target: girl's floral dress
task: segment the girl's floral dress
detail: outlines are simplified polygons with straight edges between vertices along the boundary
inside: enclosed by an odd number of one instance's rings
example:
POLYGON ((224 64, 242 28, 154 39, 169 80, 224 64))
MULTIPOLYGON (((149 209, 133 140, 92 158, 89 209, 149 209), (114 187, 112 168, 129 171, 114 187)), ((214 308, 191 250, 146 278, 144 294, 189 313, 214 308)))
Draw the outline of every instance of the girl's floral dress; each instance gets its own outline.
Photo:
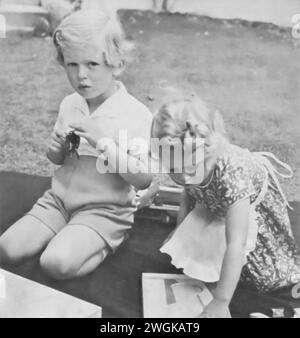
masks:
MULTIPOLYGON (((186 185, 185 190, 196 202, 200 204, 225 226, 225 217, 228 209, 243 199, 250 198, 251 208, 251 218, 248 231, 248 250, 245 257, 245 263, 240 280, 259 291, 268 291, 291 285, 300 281, 300 260, 299 251, 291 230, 287 207, 287 203, 274 174, 274 168, 266 157, 264 153, 252 153, 245 149, 229 144, 225 151, 218 157, 211 180, 205 185, 186 185)), ((174 233, 161 250, 171 256, 177 267, 186 268, 190 275, 206 281, 212 281, 219 273, 221 268, 223 255, 226 249, 225 234, 213 239, 209 234, 209 227, 205 226, 199 231, 197 223, 192 231, 192 224, 182 224, 174 233), (205 272, 214 267, 207 265, 215 265, 217 273, 211 278, 205 272), (206 264, 201 265, 201 259, 206 255, 206 264), (210 252, 206 254, 203 250, 204 246, 210 252), (190 229, 193 235, 187 233, 190 229), (193 274, 197 269, 197 273, 193 274)), ((185 223, 189 222, 188 216, 185 223)))

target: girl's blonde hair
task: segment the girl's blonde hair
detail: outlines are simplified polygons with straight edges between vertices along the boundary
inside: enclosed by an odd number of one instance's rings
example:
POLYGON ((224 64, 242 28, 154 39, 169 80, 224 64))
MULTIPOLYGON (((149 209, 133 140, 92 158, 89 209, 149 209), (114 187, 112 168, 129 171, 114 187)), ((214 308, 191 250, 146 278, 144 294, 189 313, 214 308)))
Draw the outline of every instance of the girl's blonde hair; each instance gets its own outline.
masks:
POLYGON ((126 40, 121 24, 115 13, 96 10, 80 10, 66 17, 60 24, 55 31, 53 37, 53 41, 57 51, 57 59, 60 64, 64 65, 64 60, 63 49, 70 47, 78 47, 83 48, 91 43, 99 46, 103 51, 104 60, 108 66, 115 68, 122 68, 128 61, 130 52, 133 47, 133 44, 126 40))
POLYGON ((187 133, 188 130, 193 136, 205 139, 205 157, 213 156, 218 148, 228 142, 222 116, 218 111, 209 109, 206 103, 194 94, 192 97, 188 98, 174 99, 163 105, 161 107, 155 115, 153 121, 151 131, 151 137, 160 139, 164 137, 177 138, 183 140, 187 133))

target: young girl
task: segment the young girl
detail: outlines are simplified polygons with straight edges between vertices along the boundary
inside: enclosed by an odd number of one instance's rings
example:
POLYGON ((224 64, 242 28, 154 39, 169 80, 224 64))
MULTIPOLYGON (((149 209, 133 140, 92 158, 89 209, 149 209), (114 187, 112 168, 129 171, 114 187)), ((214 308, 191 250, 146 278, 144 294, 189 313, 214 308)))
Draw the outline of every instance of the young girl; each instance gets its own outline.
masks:
POLYGON ((210 111, 200 99, 193 98, 172 101, 161 108, 154 118, 152 128, 152 137, 159 139, 162 145, 171 145, 182 144, 184 158, 189 158, 198 151, 198 158, 193 159, 194 172, 191 171, 190 163, 183 162, 180 173, 178 162, 174 160, 175 152, 171 152, 172 158, 159 158, 163 165, 170 170, 170 176, 176 183, 185 186, 178 219, 179 226, 160 250, 170 255, 175 266, 183 269, 188 276, 207 282, 217 282, 216 288, 213 292, 214 298, 206 307, 202 316, 229 317, 229 304, 240 279, 258 291, 269 291, 297 283, 300 279, 300 259, 299 252, 291 231, 287 208, 288 204, 279 185, 275 170, 268 158, 272 158, 287 169, 290 167, 277 160, 271 153, 254 153, 229 143, 226 137, 221 116, 216 112, 210 111), (192 139, 194 146, 187 149, 192 139), (199 151, 202 146, 203 157, 199 151))
POLYGON ((114 78, 123 71, 129 49, 119 22, 115 16, 96 11, 79 11, 64 19, 54 34, 54 42, 58 55, 58 59, 63 67, 75 93, 66 97, 61 104, 53 135, 49 143, 48 158, 55 164, 60 165, 53 177, 52 188, 43 195, 29 212, 4 233, 0 239, 0 258, 3 263, 14 263, 43 251, 40 260, 41 267, 53 278, 64 279, 81 276, 93 271, 105 258, 110 252, 114 252, 123 241, 133 222, 133 214, 136 209, 135 200, 136 189, 145 189, 151 182, 151 176, 146 173, 134 173, 126 168, 130 159, 140 168, 144 165, 141 150, 135 148, 132 152, 126 148, 127 144, 120 144, 118 135, 119 131, 125 132, 128 141, 138 137, 148 141, 152 122, 152 115, 146 107, 129 94, 123 84, 114 78), (80 136, 80 144, 76 155, 76 148, 69 151, 68 135, 71 131, 75 132, 75 148, 80 136), (124 155, 117 159, 116 154, 122 148, 124 155), (100 140, 111 140, 109 147, 100 140), (124 169, 118 172, 120 166, 124 169))

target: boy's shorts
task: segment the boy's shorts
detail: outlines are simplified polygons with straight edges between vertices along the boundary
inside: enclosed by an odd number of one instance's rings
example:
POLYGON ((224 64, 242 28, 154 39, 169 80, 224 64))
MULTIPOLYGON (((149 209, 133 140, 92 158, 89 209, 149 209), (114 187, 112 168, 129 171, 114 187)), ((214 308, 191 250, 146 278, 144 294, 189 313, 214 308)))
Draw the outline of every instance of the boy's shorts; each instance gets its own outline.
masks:
POLYGON ((54 194, 52 190, 48 190, 36 203, 33 207, 27 214, 33 216, 39 220, 52 231, 55 235, 66 226, 79 225, 85 226, 96 232, 108 245, 113 251, 126 239, 128 230, 131 228, 133 221, 133 208, 127 207, 121 207, 117 205, 98 205, 96 204, 84 206, 81 208, 71 212, 66 209, 62 201, 54 194))

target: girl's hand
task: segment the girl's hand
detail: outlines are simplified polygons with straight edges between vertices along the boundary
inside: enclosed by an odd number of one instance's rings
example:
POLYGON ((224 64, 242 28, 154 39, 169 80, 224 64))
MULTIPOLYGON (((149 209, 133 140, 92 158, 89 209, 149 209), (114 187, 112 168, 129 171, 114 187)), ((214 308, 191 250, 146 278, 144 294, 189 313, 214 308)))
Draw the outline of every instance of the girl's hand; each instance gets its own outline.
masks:
POLYGON ((100 125, 91 119, 86 119, 80 122, 71 124, 69 127, 74 130, 74 131, 77 135, 86 139, 92 147, 96 148, 97 143, 99 139, 106 137, 107 137, 108 133, 100 125))
POLYGON ((228 303, 226 302, 215 298, 205 307, 203 311, 200 315, 199 318, 231 318, 231 315, 229 309, 228 303))

